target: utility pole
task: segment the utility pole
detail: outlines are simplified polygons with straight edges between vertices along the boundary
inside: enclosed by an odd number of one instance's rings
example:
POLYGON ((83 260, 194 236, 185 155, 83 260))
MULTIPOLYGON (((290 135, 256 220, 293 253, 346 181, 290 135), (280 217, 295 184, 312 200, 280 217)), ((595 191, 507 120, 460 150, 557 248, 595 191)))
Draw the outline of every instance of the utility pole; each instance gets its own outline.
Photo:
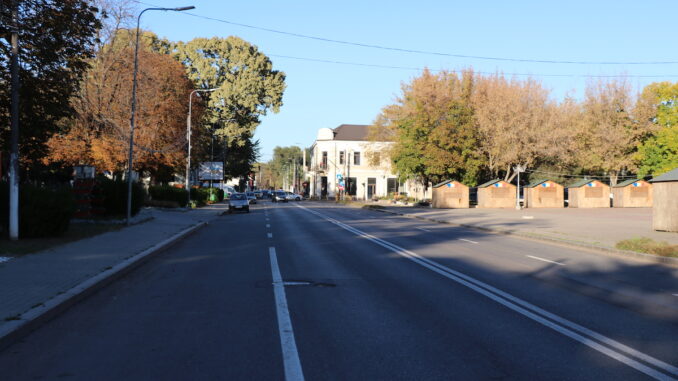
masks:
POLYGON ((514 169, 517 173, 517 184, 516 205, 516 210, 519 210, 523 208, 521 208, 520 199, 520 173, 526 170, 525 166, 518 165, 514 167, 514 169))
POLYGON ((297 174, 296 157, 293 163, 294 167, 293 174, 293 188, 292 192, 296 194, 297 192, 297 174))
POLYGON ((19 22, 18 18, 19 0, 14 0, 11 17, 11 53, 11 109, 10 163, 9 206, 9 236, 11 240, 18 240, 19 236, 19 145, 19 70, 18 57, 19 53, 18 46, 18 28, 19 22))

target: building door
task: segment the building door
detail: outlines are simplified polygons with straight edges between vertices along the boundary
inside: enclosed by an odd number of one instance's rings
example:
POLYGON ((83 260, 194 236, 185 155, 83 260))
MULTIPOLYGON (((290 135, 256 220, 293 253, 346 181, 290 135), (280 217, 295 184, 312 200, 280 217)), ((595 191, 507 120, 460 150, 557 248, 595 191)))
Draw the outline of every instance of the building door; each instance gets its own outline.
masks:
POLYGON ((322 176, 321 179, 321 199, 326 199, 327 197, 327 189, 328 183, 327 178, 326 176, 322 176))
POLYGON ((376 193, 376 178, 368 178, 367 181, 367 198, 368 200, 373 198, 376 193))

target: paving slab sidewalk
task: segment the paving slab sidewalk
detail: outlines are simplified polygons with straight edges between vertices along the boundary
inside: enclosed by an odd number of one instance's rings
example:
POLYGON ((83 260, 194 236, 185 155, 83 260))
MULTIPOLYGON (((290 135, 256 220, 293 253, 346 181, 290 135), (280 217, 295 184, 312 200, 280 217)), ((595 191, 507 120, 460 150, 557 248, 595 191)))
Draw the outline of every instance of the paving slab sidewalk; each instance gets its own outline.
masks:
POLYGON ((31 309, 48 301, 127 259, 164 241, 191 227, 215 218, 228 206, 224 204, 215 204, 201 209, 186 211, 144 210, 143 215, 154 217, 146 222, 70 243, 40 252, 18 257, 0 264, 0 329, 31 309))
POLYGON ((589 247, 608 249, 614 249, 616 243, 622 240, 641 237, 646 237, 659 241, 665 241, 671 244, 678 244, 678 233, 670 232, 661 232, 652 230, 652 208, 567 208, 559 209, 553 208, 516 210, 512 209, 488 209, 480 208, 458 209, 439 209, 405 206, 382 206, 384 211, 446 223, 475 227, 488 230, 536 238, 541 238, 589 247))

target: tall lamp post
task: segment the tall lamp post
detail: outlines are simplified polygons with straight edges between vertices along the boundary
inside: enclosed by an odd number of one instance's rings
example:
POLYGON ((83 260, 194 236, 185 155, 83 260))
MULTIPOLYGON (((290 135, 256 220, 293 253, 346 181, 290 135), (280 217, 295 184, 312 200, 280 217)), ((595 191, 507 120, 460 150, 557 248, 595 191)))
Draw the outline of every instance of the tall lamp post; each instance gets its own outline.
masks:
POLYGON ((217 88, 213 88, 209 89, 197 89, 190 92, 189 97, 189 109, 187 123, 187 131, 188 151, 185 182, 185 187, 188 192, 188 200, 190 206, 190 177, 191 155, 191 132, 192 110, 192 95, 197 92, 211 92, 217 90, 217 88))
POLYGON ((164 11, 182 11, 194 9, 194 6, 185 6, 187 7, 167 8, 147 8, 141 11, 137 18, 136 35, 134 60, 133 83, 131 106, 130 127, 129 152, 128 163, 128 180, 127 209, 126 224, 129 225, 131 218, 132 194, 132 180, 133 158, 133 142, 135 123, 136 99, 138 60, 138 52, 139 38, 140 20, 141 16, 147 11, 155 10, 164 11))

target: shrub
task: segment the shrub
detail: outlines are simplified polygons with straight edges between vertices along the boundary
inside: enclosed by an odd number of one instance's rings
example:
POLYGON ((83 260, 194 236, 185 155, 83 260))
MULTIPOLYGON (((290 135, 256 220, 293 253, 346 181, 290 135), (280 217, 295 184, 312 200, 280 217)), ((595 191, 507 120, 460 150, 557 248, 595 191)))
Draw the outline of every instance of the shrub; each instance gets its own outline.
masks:
MULTIPOLYGON (((75 200, 69 187, 64 187, 57 189, 43 188, 23 183, 20 187, 19 200, 19 233, 21 238, 35 238, 55 236, 65 233, 68 229, 70 220, 75 212, 75 200)), ((9 217, 9 190, 7 182, 0 185, 0 198, 2 205, 0 205, 0 216, 4 233, 8 231, 9 217)))
POLYGON ((202 206, 206 205, 209 198, 210 192, 209 194, 209 189, 205 188, 192 188, 191 191, 191 200, 194 201, 196 206, 202 206))
POLYGON ((188 202, 188 192, 183 189, 170 186, 150 186, 149 189, 149 195, 152 200, 157 201, 163 201, 174 202, 177 206, 181 207, 185 207, 188 202))
MULTIPOLYGON (((95 192, 100 199, 101 205, 96 205, 102 207, 106 216, 126 216, 127 212, 127 201, 128 183, 124 180, 113 180, 103 177, 97 179, 97 184, 95 192)), ((145 191, 142 185, 135 181, 132 185, 132 203, 131 211, 132 215, 136 215, 139 211, 143 203, 145 196, 145 191)))

